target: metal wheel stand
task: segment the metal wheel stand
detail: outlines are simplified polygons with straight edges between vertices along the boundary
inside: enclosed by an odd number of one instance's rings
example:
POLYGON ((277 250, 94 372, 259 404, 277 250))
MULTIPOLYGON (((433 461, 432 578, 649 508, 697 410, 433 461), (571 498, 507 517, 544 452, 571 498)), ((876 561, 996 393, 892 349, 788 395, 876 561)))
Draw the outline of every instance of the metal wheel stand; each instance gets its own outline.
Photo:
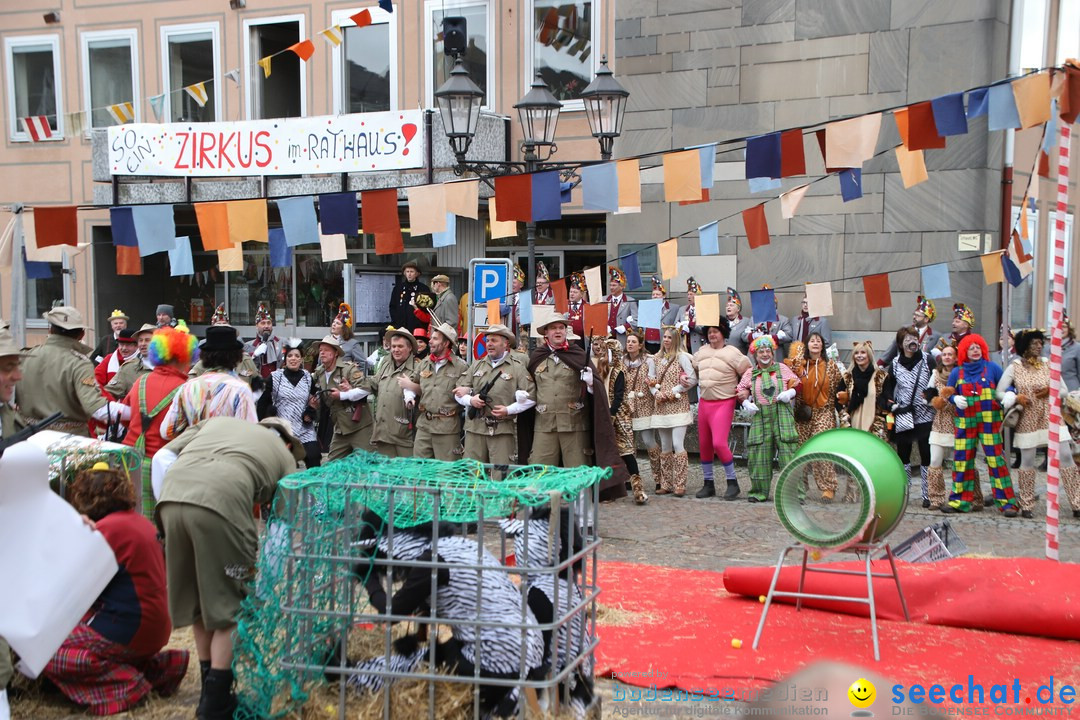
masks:
MULTIPOLYGON (((802 598, 867 604, 869 608, 875 662, 880 660, 875 594, 872 583, 874 578, 892 578, 895 582, 906 622, 910 622, 910 617, 898 574, 894 555, 890 546, 886 541, 860 542, 847 547, 843 551, 866 555, 864 571, 809 566, 808 560, 811 550, 801 542, 793 543, 782 550, 779 557, 752 646, 756 650, 759 644, 773 599, 777 597, 796 597, 796 610, 801 611, 802 598), (858 597, 804 593, 806 574, 810 572, 865 576, 867 583, 867 597, 858 597), (802 558, 798 589, 794 592, 780 591, 776 589, 787 555, 794 550, 801 550, 802 558), (891 569, 891 573, 877 573, 872 571, 871 563, 874 556, 882 551, 886 554, 891 569)), ((878 518, 876 516, 866 536, 875 537, 878 518)))

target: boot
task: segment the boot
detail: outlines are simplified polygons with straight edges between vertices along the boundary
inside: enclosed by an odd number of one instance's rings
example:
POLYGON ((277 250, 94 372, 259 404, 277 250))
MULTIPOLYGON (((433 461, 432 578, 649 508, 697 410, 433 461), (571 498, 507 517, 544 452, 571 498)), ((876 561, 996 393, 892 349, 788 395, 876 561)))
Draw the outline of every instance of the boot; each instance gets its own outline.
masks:
POLYGON ((674 487, 674 494, 677 498, 685 496, 688 470, 688 453, 684 451, 682 452, 673 454, 672 483, 674 487))
POLYGON ((727 479, 727 488, 724 493, 723 498, 724 500, 728 501, 736 499, 740 494, 740 488, 737 479, 727 479))
POLYGON ((630 477, 630 482, 632 489, 635 503, 639 505, 643 505, 647 503, 648 497, 645 492, 642 479, 639 474, 635 474, 630 477))
POLYGON ((935 508, 939 508, 946 502, 948 497, 945 489, 943 468, 939 467, 929 467, 927 471, 927 477, 928 495, 930 507, 935 508))
POLYGON ((924 465, 920 467, 921 490, 922 504, 922 508, 930 508, 931 504, 929 499, 928 484, 928 467, 924 465))
POLYGON ((1060 469, 1060 473, 1062 484, 1064 491, 1073 510, 1073 517, 1080 517, 1080 467, 1074 465, 1060 469))
POLYGON ((199 660, 200 674, 200 683, 201 693, 199 702, 196 711, 197 717, 203 712, 205 705, 205 687, 206 679, 211 667, 211 662, 208 660, 199 660))
POLYGON ((673 489, 672 484, 674 460, 674 453, 666 452, 660 453, 659 462, 660 467, 659 480, 655 494, 660 495, 672 494, 673 489))
POLYGON ((704 499, 716 496, 715 486, 713 481, 706 480, 701 490, 696 493, 695 498, 700 499, 704 499))
POLYGON ((1032 518, 1035 504, 1035 479, 1037 471, 1033 468, 1022 468, 1016 471, 1016 489, 1017 491, 1016 502, 1021 513, 1025 518, 1032 518))
POLYGON ((210 669, 203 687, 203 698, 204 702, 200 702, 202 712, 197 712, 197 720, 232 720, 234 714, 238 704, 237 697, 232 693, 233 675, 231 670, 210 669))
POLYGON ((662 485, 661 480, 662 474, 661 461, 660 463, 661 452, 658 445, 648 449, 649 458, 655 490, 659 490, 662 485))

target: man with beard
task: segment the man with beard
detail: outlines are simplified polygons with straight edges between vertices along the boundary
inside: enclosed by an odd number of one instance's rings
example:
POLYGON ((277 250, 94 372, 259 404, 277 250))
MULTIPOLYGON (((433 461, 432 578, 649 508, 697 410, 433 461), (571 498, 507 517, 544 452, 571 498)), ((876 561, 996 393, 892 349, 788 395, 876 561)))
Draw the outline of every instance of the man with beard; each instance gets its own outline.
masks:
POLYGON ((397 328, 411 331, 422 324, 413 311, 419 293, 430 293, 431 289, 419 280, 420 274, 420 268, 415 261, 410 260, 402 266, 402 279, 398 281, 392 289, 389 309, 392 325, 397 328))
POLYGON ((277 370, 282 361, 284 356, 282 340, 273 334, 274 323, 270 312, 265 303, 260 302, 257 308, 256 317, 256 338, 244 345, 244 353, 250 356, 256 365, 262 378, 267 378, 273 371, 277 370))
POLYGON ((437 324, 432 328, 428 356, 417 363, 418 378, 416 382, 403 382, 401 386, 417 395, 419 399, 413 456, 423 458, 433 458, 446 461, 453 460, 458 445, 462 427, 461 409, 455 400, 454 389, 462 385, 465 381, 469 367, 466 362, 454 354, 453 347, 457 340, 457 332, 448 324, 437 324))
MULTIPOLYGON (((931 325, 936 316, 936 309, 934 301, 919 294, 916 303, 916 307, 913 312, 912 324, 918 331, 919 349, 925 354, 932 354, 935 358, 940 354, 939 335, 935 333, 931 325)), ((890 344, 883 358, 878 361, 879 366, 886 368, 891 365, 892 359, 899 353, 895 341, 890 344)))
POLYGON ((319 363, 312 372, 319 391, 320 405, 318 428, 319 441, 328 453, 328 460, 332 461, 348 456, 357 448, 371 451, 372 414, 366 403, 360 402, 368 393, 362 387, 365 380, 362 370, 356 365, 345 360, 340 341, 328 334, 320 341, 318 353, 319 363))

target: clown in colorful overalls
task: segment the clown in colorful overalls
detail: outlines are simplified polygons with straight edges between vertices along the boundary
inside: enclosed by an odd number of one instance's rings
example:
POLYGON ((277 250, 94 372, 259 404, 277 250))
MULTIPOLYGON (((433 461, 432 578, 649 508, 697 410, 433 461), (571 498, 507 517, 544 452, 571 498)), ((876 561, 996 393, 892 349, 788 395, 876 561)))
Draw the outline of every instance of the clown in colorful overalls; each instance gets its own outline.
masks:
POLYGON ((953 489, 948 502, 941 507, 944 513, 971 512, 974 499, 974 489, 978 476, 974 465, 977 445, 982 445, 989 471, 993 494, 999 508, 1006 517, 1017 517, 1018 511, 1007 463, 1004 457, 1001 429, 1004 409, 995 396, 996 387, 1002 376, 1002 369, 989 359, 988 345, 981 336, 971 333, 964 336, 958 347, 958 356, 965 361, 951 371, 947 383, 954 391, 950 400, 956 407, 953 477, 953 489))
POLYGON ((775 343, 769 335, 756 338, 751 344, 751 351, 756 363, 744 373, 737 387, 737 396, 742 402, 742 409, 752 417, 747 443, 749 472, 751 481, 751 489, 748 495, 749 502, 764 502, 768 500, 773 470, 773 458, 778 455, 780 467, 784 467, 793 457, 798 445, 798 439, 792 408, 799 380, 789 367, 775 361, 775 343))

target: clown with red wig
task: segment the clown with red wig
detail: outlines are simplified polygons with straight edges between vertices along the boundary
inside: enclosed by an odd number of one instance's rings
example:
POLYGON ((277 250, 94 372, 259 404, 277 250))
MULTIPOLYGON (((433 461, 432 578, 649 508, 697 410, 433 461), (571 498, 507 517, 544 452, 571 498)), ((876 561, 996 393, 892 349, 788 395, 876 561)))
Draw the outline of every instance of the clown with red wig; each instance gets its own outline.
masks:
POLYGON ((198 357, 197 339, 190 333, 181 320, 176 328, 165 326, 156 330, 151 339, 146 358, 154 368, 150 373, 139 378, 122 402, 131 409, 129 429, 122 443, 135 448, 142 453, 142 508, 147 517, 153 517, 155 502, 151 486, 151 459, 165 443, 160 432, 160 426, 175 395, 186 381, 192 364, 198 357))
POLYGON ((989 471, 993 495, 1000 511, 1007 517, 1018 516, 1017 501, 1003 450, 1002 425, 1004 413, 1015 401, 1015 393, 1009 393, 999 402, 995 392, 1003 374, 1002 368, 991 360, 988 345, 980 335, 968 332, 958 344, 958 365, 951 372, 945 387, 953 391, 949 398, 956 408, 953 478, 953 488, 948 502, 941 507, 944 513, 970 512, 973 508, 975 484, 979 482, 974 463, 978 443, 982 445, 989 471))

